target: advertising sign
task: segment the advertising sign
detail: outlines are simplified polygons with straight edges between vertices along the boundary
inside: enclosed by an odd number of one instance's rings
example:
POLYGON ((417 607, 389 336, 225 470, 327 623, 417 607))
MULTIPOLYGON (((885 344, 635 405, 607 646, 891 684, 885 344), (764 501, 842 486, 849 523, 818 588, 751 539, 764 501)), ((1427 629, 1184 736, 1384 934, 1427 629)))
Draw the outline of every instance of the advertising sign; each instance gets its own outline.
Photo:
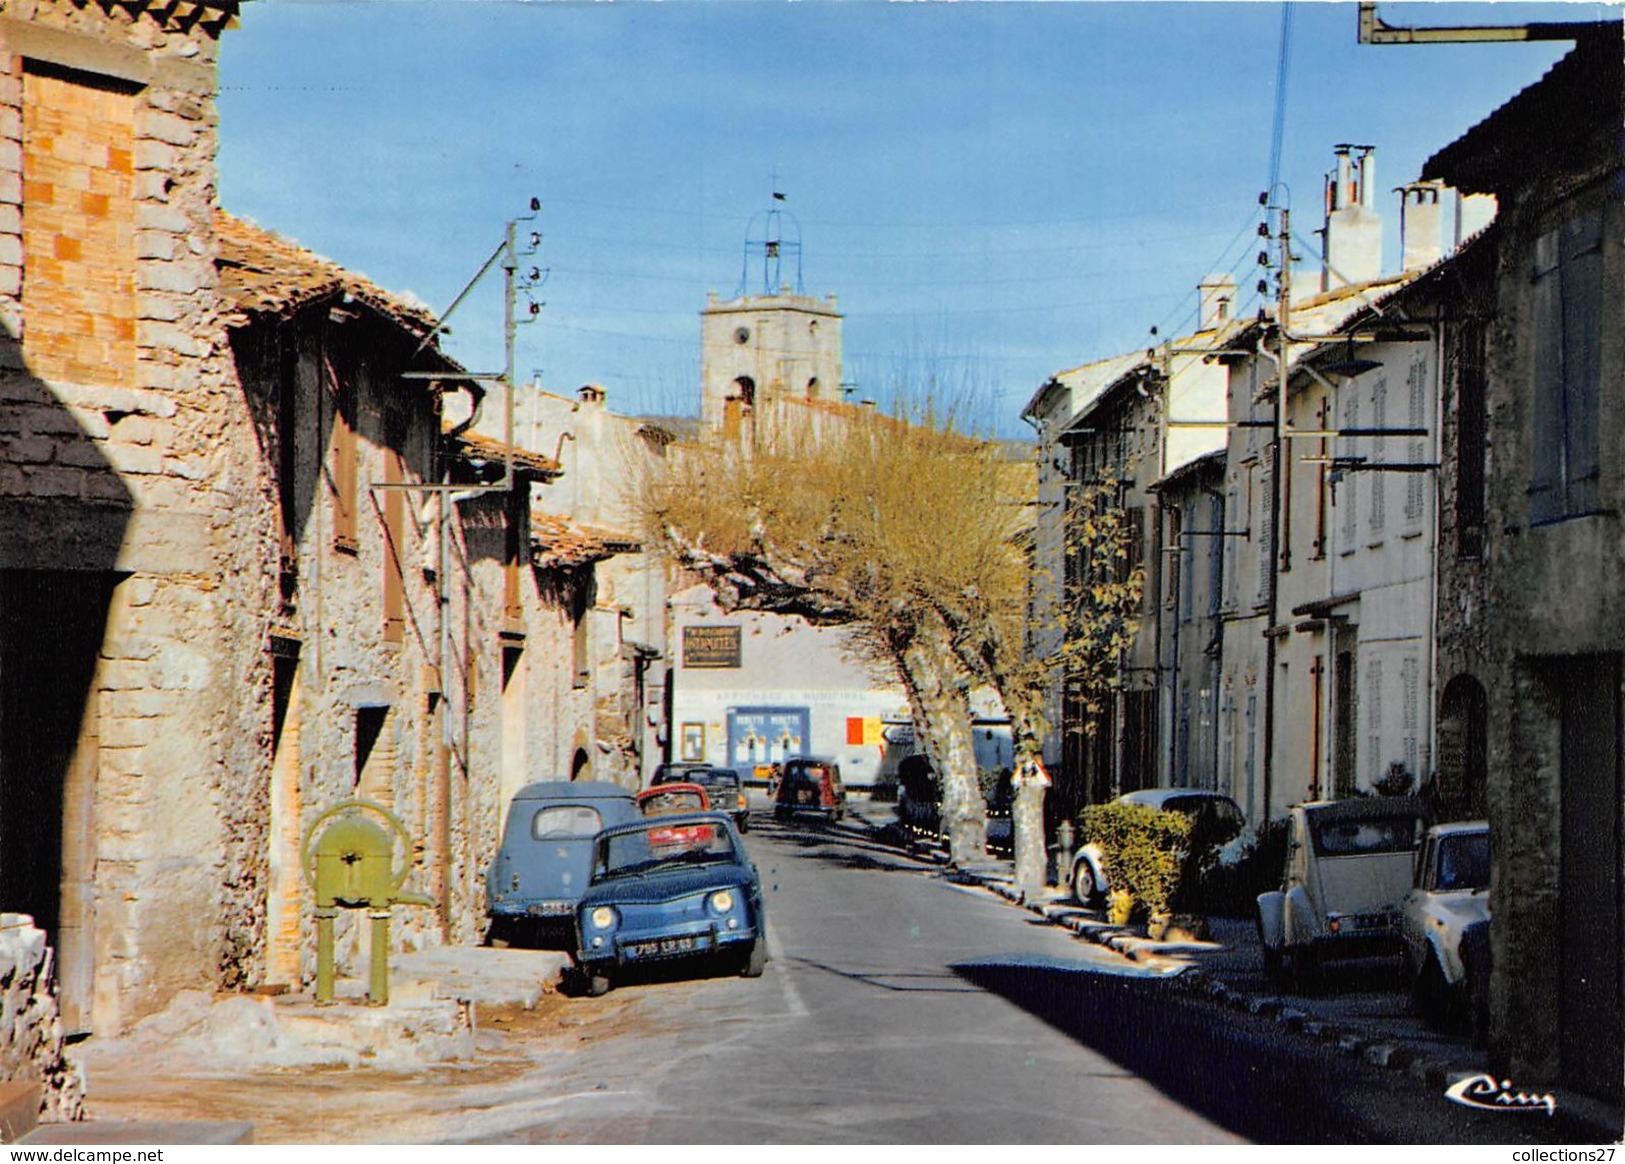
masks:
POLYGON ((682 639, 682 665, 688 669, 738 669, 741 665, 741 626, 683 626, 682 639))

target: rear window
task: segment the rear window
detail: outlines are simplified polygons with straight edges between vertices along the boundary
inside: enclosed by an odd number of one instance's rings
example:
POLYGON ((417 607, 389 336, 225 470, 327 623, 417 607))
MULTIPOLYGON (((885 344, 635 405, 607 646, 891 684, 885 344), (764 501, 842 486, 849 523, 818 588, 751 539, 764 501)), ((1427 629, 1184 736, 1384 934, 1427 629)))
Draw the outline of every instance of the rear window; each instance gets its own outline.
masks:
POLYGON ((1412 851, 1416 847, 1418 821, 1414 816, 1319 822, 1313 822, 1311 826, 1316 853, 1321 856, 1349 856, 1412 851))
POLYGON ((531 836, 536 840, 565 838, 592 837, 602 828, 600 812, 592 807, 581 805, 552 806, 539 810, 532 819, 531 836))

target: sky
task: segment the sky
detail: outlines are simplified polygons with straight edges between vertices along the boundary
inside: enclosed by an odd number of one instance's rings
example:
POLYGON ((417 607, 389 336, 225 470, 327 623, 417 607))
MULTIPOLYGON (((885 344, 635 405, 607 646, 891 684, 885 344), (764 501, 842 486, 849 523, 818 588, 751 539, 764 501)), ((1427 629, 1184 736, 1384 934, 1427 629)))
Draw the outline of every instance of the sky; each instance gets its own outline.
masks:
MULTIPOLYGON (((525 261, 542 285, 520 301, 516 370, 566 395, 589 382, 605 387, 614 410, 634 414, 693 414, 699 409, 699 314, 709 292, 762 291, 762 266, 748 264, 747 240, 767 237, 765 214, 779 210, 778 236, 799 243, 799 290, 836 297, 844 315, 844 381, 855 396, 890 405, 899 392, 973 398, 984 426, 1019 437, 1019 411, 1055 372, 1178 334, 1196 324, 1196 283, 1212 272, 1235 271, 1244 309, 1257 273, 1258 195, 1269 182, 1279 87, 1279 196, 1291 206, 1300 253, 1313 262, 1324 175, 1342 141, 1373 146, 1391 268, 1397 265, 1398 195, 1427 158, 1543 74, 1564 50, 1560 44, 1360 46, 1353 3, 882 2, 880 0, 265 0, 243 6, 240 25, 222 39, 220 203, 387 288, 444 313, 501 242, 509 220, 541 243, 525 261), (1285 84, 1279 85, 1283 26, 1288 27, 1285 84)), ((1620 9, 1597 4, 1382 4, 1380 16, 1392 25, 1618 18, 1620 9)), ((486 277, 448 319, 447 349, 472 370, 499 371, 504 358, 500 277, 486 277)), ((792 247, 779 266, 781 281, 798 283, 792 247)))

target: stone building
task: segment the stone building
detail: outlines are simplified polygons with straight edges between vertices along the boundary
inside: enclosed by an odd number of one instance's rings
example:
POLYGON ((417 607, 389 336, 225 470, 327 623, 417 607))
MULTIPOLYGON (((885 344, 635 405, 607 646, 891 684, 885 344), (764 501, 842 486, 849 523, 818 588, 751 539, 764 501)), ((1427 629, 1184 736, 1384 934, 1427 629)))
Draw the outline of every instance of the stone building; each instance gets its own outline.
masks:
POLYGON ((1143 353, 1107 359, 1052 378, 1022 412, 1039 430, 1039 514, 1034 535, 1034 581, 1029 603, 1034 642, 1058 646, 1067 633, 1065 621, 1091 581, 1077 530, 1094 516, 1081 510, 1084 489, 1112 482, 1130 532, 1130 558, 1121 564, 1122 577, 1143 564, 1145 577, 1139 629, 1119 665, 1120 684, 1101 711, 1091 711, 1074 675, 1059 676, 1049 700, 1054 730, 1047 758, 1060 775, 1052 795, 1055 813, 1065 815, 1128 791, 1157 786, 1168 779, 1177 730, 1165 665, 1162 618, 1169 573, 1165 558, 1178 547, 1163 540, 1169 529, 1156 491, 1161 480, 1224 445, 1225 369, 1207 357, 1236 326, 1231 314, 1236 287, 1227 278, 1211 278, 1198 287, 1197 330, 1143 353))
POLYGON ((1217 789, 1220 743, 1218 704, 1223 628, 1220 615, 1223 590, 1221 570, 1227 538, 1240 535, 1227 527, 1222 485, 1225 461, 1224 449, 1214 449, 1178 467, 1153 485, 1162 532, 1164 552, 1159 619, 1158 667, 1162 676, 1162 769, 1168 786, 1217 789))
POLYGON ((782 286, 776 294, 743 295, 724 301, 712 293, 702 314, 701 350, 702 368, 701 418, 708 427, 731 436, 755 431, 757 415, 781 399, 841 401, 841 319, 833 295, 822 301, 782 286))
MULTIPOLYGON (((659 553, 643 546, 641 505, 644 485, 662 474, 675 434, 657 422, 611 411, 605 388, 586 384, 571 398, 528 388, 523 403, 525 439, 540 451, 550 441, 563 475, 537 497, 532 530, 538 549, 537 567, 576 570, 582 609, 573 648, 581 663, 575 674, 588 705, 580 709, 579 746, 588 757, 593 776, 639 787, 663 758, 665 731, 666 645, 671 567, 659 553)), ((555 764, 556 778, 565 778, 574 767, 555 764)))
POLYGON ((33 916, 54 945, 66 1028, 112 1032, 160 1006, 175 989, 239 981, 254 909, 233 887, 245 841, 235 827, 263 755, 259 694, 270 692, 270 665, 256 645, 275 573, 236 521, 258 504, 253 418, 232 374, 213 267, 216 49, 236 3, 98 5, 67 0, 31 0, 0 15, 0 486, 0 903, 33 916))
POLYGON ((220 292, 233 311, 229 331, 237 378, 255 420, 261 513, 239 512, 239 537, 261 540, 262 556, 276 565, 276 591, 263 612, 264 631, 254 639, 270 672, 269 696, 258 709, 266 725, 261 763, 237 777, 244 789, 242 815, 229 823, 239 841, 233 885, 245 920, 236 976, 221 985, 273 983, 299 987, 312 969, 311 903, 300 864, 301 839, 324 809, 348 797, 373 801, 395 813, 417 844, 409 887, 435 896, 439 912, 402 911, 399 931, 404 941, 469 939, 480 932, 473 866, 495 843, 494 749, 485 738, 477 693, 482 671, 498 673, 497 626, 481 642, 480 627, 523 615, 523 597, 495 578, 480 586, 473 563, 489 557, 517 579, 528 554, 522 540, 529 482, 552 477, 552 465, 521 457, 512 484, 490 483, 482 465, 506 460, 442 434, 445 395, 485 393, 429 341, 435 321, 428 313, 269 232, 221 213, 218 219, 220 292))
POLYGON ((1485 769, 1494 850, 1490 1043, 1496 1065, 1525 1087, 1556 1081, 1618 1102, 1625 1073, 1625 949, 1621 689, 1625 641, 1624 540, 1625 480, 1616 451, 1625 443, 1625 352, 1617 325, 1625 295, 1625 217, 1618 180, 1622 112, 1621 27, 1617 21, 1598 26, 1544 77, 1427 161, 1422 176, 1499 200, 1497 222, 1450 277, 1450 308, 1443 316, 1449 367, 1439 625, 1441 745, 1451 743, 1440 769, 1485 769))

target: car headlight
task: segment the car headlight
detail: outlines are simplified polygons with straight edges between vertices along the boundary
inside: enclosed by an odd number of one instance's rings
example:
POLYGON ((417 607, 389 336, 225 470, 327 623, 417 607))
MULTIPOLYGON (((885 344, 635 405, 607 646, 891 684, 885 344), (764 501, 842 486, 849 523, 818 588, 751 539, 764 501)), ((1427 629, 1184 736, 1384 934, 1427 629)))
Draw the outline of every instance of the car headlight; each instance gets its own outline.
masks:
POLYGON ((726 913, 733 908, 735 900, 732 892, 728 890, 721 890, 712 894, 709 900, 710 907, 719 914, 726 913))
POLYGON ((616 911, 612 907, 602 906, 593 909, 590 915, 590 922, 596 929, 607 929, 613 927, 618 920, 616 911))

